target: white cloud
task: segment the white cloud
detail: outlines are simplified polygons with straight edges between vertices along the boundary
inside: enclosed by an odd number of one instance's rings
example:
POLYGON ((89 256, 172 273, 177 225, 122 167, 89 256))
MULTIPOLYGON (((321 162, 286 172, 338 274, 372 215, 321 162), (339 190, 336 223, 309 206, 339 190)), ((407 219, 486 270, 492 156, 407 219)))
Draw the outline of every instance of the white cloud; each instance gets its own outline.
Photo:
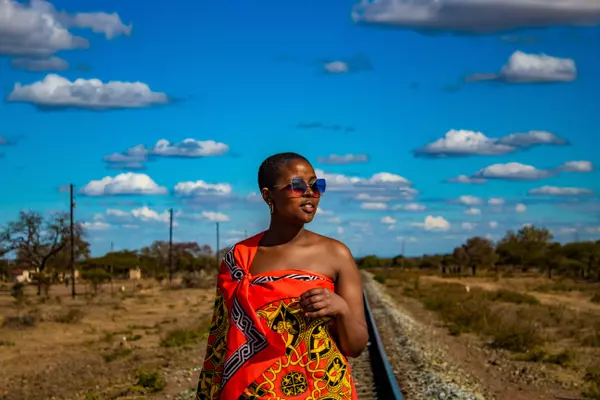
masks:
POLYGON ((369 178, 352 177, 341 174, 332 173, 328 173, 320 169, 316 169, 316 175, 327 180, 328 189, 337 190, 359 186, 365 188, 369 187, 375 189, 384 189, 396 190, 408 194, 414 194, 418 193, 415 189, 411 188, 411 183, 408 179, 396 174, 385 172, 376 173, 369 178))
POLYGON ((343 234, 344 232, 344 228, 340 226, 338 226, 337 229, 337 233, 339 234, 343 234))
POLYGON ((69 68, 69 64, 64 60, 58 57, 51 57, 49 58, 16 58, 11 61, 11 67, 15 69, 22 69, 30 71, 58 71, 65 70, 69 68))
POLYGON ((340 224, 342 221, 342 219, 338 217, 334 217, 327 219, 327 222, 334 224, 340 224))
POLYGON ((153 147, 148 148, 143 144, 137 145, 128 149, 122 153, 114 153, 106 156, 102 159, 113 169, 145 169, 144 163, 148 161, 149 157, 175 157, 190 158, 216 156, 221 156, 229 151, 229 145, 211 140, 202 141, 189 138, 177 143, 171 143, 165 139, 160 139, 153 147))
POLYGON ((316 174, 318 177, 326 179, 327 183, 327 187, 332 189, 345 187, 350 186, 360 181, 363 178, 355 177, 350 177, 342 174, 332 173, 327 173, 324 171, 316 168, 316 174))
POLYGON ((463 222, 461 225, 462 229, 467 230, 473 230, 476 226, 476 224, 471 222, 463 222))
POLYGON ((451 226, 449 222, 441 216, 436 217, 429 215, 425 218, 424 223, 414 223, 411 225, 422 228, 429 231, 435 231, 439 230, 442 231, 449 230, 451 226))
POLYGON ((364 210, 385 210, 387 209, 387 205, 386 203, 378 202, 363 202, 365 203, 361 203, 360 208, 364 210))
POLYGON ((116 13, 109 14, 101 12, 92 12, 90 13, 78 13, 73 16, 72 21, 73 26, 81 28, 88 28, 97 33, 103 33, 108 40, 109 40, 121 35, 131 35, 132 25, 124 25, 121 20, 118 14, 116 13))
POLYGON ((397 186, 408 186, 412 183, 407 179, 399 175, 391 173, 385 172, 375 173, 371 178, 365 180, 361 180, 356 183, 358 184, 365 185, 386 186, 384 185, 397 186))
POLYGON ((475 155, 496 155, 509 153, 515 151, 514 147, 498 143, 497 139, 489 138, 481 132, 477 132, 466 130, 450 130, 441 138, 415 151, 416 155, 441 157, 475 155))
MULTIPOLYGON (((531 131, 523 133, 515 133, 499 138, 491 138, 482 133, 468 130, 450 130, 441 138, 418 149, 414 152, 416 156, 431 157, 461 157, 477 155, 499 155, 511 153, 521 149, 538 145, 544 145, 548 144, 557 145, 565 145, 567 142, 552 133, 544 131, 531 131)), ((457 178, 453 178, 456 183, 472 183, 468 177, 462 176, 462 182, 457 178)))
MULTIPOLYGON (((128 216, 130 214, 122 210, 116 209, 109 209, 106 211, 106 215, 109 216, 113 216, 119 218, 123 218, 128 216)), ((100 217, 101 217, 101 215, 97 216, 100 217)))
POLYGON ((129 172, 120 174, 114 177, 107 176, 99 180, 95 180, 91 181, 81 189, 81 193, 90 196, 129 195, 148 195, 167 194, 167 188, 157 185, 147 174, 138 174, 129 172))
POLYGON ((404 242, 417 242, 417 240, 415 237, 411 236, 397 236, 396 239, 397 241, 404 242))
POLYGON ((88 230, 95 231, 100 231, 109 229, 111 227, 110 224, 103 222, 99 221, 96 221, 92 222, 84 222, 81 224, 83 228, 88 230))
MULTIPOLYGON (((170 221, 170 215, 169 210, 164 210, 160 212, 152 209, 147 206, 144 206, 128 211, 117 209, 107 209, 104 214, 98 214, 94 215, 94 220, 101 222, 106 220, 113 225, 128 229, 138 229, 139 227, 138 223, 153 223, 168 224, 170 221)), ((173 216, 173 225, 178 226, 177 218, 183 217, 182 211, 174 211, 173 216)))
POLYGON ((352 17, 354 21, 360 23, 388 25, 414 29, 446 30, 473 33, 482 33, 495 32, 519 28, 544 27, 566 25, 582 25, 597 24, 600 20, 600 2, 585 0, 479 0, 438 0, 434 2, 402 0, 363 0, 352 9, 352 17))
POLYGON ((224 143, 217 142, 212 140, 201 141, 189 138, 177 143, 171 143, 167 140, 163 139, 159 140, 152 149, 149 150, 149 154, 158 156, 171 157, 199 157, 216 156, 221 155, 229 151, 229 146, 224 143))
POLYGON ((165 104, 170 101, 165 93, 154 92, 143 82, 133 82, 111 81, 104 83, 97 79, 77 79, 72 82, 67 79, 55 74, 48 74, 43 80, 27 85, 16 82, 6 101, 31 103, 41 107, 65 108, 66 107, 101 110, 108 109, 148 107, 157 104, 165 104))
POLYGON ((488 200, 488 204, 491 205, 496 206, 503 205, 505 202, 505 200, 501 198, 491 198, 489 199, 488 200))
POLYGON ((526 211, 527 209, 527 208, 524 204, 520 203, 515 206, 515 211, 518 213, 522 213, 526 211))
POLYGON ((471 215, 479 215, 481 214, 481 210, 477 208, 470 208, 466 210, 465 209, 464 214, 471 215))
POLYGON ((344 73, 349 72, 350 68, 349 68, 348 64, 342 61, 333 61, 324 64, 323 67, 328 73, 344 73))
POLYGON ((353 198, 356 200, 370 202, 387 202, 389 201, 393 198, 389 196, 374 195, 367 193, 360 193, 353 198))
POLYGON ((383 224, 394 224, 398 221, 390 216, 386 216, 382 218, 381 218, 380 222, 383 224))
POLYGON ((52 7, 44 7, 47 3, 33 0, 30 4, 26 4, 11 0, 0 0, 0 53, 7 55, 49 55, 61 50, 87 47, 88 43, 86 39, 80 37, 72 36, 66 28, 57 20, 52 7))
POLYGON ((229 245, 235 244, 245 239, 242 237, 231 237, 233 238, 229 238, 225 239, 225 243, 229 245))
POLYGON ((532 130, 532 131, 521 133, 513 133, 505 136, 499 139, 500 143, 511 146, 524 148, 539 145, 566 145, 568 142, 553 133, 546 131, 540 131, 532 130))
POLYGON ((514 162, 503 164, 494 164, 482 169, 475 173, 474 177, 480 177, 488 179, 522 180, 537 180, 546 178, 552 175, 550 171, 538 169, 532 166, 514 162))
POLYGON ((464 196, 460 196, 457 200, 457 202, 462 204, 471 206, 472 205, 478 205, 482 204, 482 199, 473 196, 467 195, 462 195, 464 196))
POLYGON ((593 166, 592 162, 588 161, 580 160, 582 161, 572 161, 566 162, 561 165, 557 169, 562 172, 589 172, 593 171, 593 166))
POLYGON ((218 212, 208 212, 204 211, 201 213, 201 217, 206 220, 213 222, 226 222, 230 221, 230 218, 226 214, 218 212))
POLYGON ((331 211, 326 210, 319 207, 317 210, 317 214, 325 216, 329 215, 333 215, 334 213, 331 211))
POLYGON ((562 187, 550 186, 546 185, 541 187, 532 189, 528 191, 528 194, 533 195, 559 196, 566 196, 589 195, 593 195, 594 193, 592 190, 584 188, 568 187, 562 187))
POLYGON ((450 178, 445 181, 451 183, 472 184, 482 184, 487 182, 487 179, 480 178, 470 177, 466 175, 459 175, 456 177, 450 178))
POLYGON ((136 209, 132 210, 131 214, 134 218, 139 220, 143 222, 155 222, 170 223, 170 214, 168 210, 166 210, 160 213, 151 209, 146 206, 136 209))
POLYGON ((572 59, 560 58, 549 56, 545 54, 529 54, 519 51, 517 51, 512 54, 507 63, 498 74, 475 74, 467 77, 467 81, 499 80, 514 83, 533 83, 556 82, 569 82, 575 80, 577 76, 577 71, 575 63, 572 59))
POLYGON ((230 184, 226 183, 221 183, 211 184, 202 180, 194 181, 190 181, 177 183, 174 189, 175 194, 179 196, 192 197, 205 196, 209 195, 218 196, 225 196, 231 194, 232 188, 230 184))
POLYGON ((494 221, 490 221, 488 224, 490 228, 494 229, 498 227, 498 222, 494 221))
POLYGON ((426 206, 420 204, 414 203, 411 203, 407 204, 400 204, 392 206, 391 209, 394 210, 415 211, 415 212, 422 211, 426 210, 426 206))
POLYGON ((344 164, 361 163, 365 163, 369 161, 369 157, 364 154, 353 154, 339 155, 333 154, 326 157, 318 157, 318 163, 323 164, 335 164, 340 165, 344 164))
POLYGON ((32 0, 26 3, 12 0, 0 0, 0 54, 12 55, 48 56, 59 51, 88 47, 88 41, 84 38, 72 35, 69 31, 69 27, 87 28, 97 33, 103 33, 107 39, 112 39, 120 35, 130 35, 132 29, 131 25, 124 25, 117 13, 110 14, 102 12, 80 13, 71 14, 56 11, 51 3, 41 0, 32 0))

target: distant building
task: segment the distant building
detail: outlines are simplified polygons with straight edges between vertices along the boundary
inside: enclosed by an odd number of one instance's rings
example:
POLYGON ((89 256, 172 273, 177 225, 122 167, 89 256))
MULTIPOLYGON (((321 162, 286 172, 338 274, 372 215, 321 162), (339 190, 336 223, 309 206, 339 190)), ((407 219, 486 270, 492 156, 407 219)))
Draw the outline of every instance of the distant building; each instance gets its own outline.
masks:
POLYGON ((142 277, 141 271, 139 267, 136 268, 128 270, 129 280, 140 280, 142 277))
POLYGON ((14 282, 27 283, 31 283, 32 279, 32 274, 29 270, 23 269, 15 269, 11 270, 11 281, 14 282))

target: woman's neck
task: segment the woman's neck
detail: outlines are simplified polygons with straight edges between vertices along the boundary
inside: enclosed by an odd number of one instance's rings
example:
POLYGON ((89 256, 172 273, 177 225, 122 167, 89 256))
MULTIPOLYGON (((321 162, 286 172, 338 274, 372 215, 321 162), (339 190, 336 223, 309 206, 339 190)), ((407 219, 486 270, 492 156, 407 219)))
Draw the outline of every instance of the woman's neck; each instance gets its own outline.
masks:
POLYGON ((266 246, 276 246, 292 242, 304 236, 306 232, 304 228, 304 224, 295 225, 285 221, 281 221, 273 218, 261 241, 261 245, 266 246))

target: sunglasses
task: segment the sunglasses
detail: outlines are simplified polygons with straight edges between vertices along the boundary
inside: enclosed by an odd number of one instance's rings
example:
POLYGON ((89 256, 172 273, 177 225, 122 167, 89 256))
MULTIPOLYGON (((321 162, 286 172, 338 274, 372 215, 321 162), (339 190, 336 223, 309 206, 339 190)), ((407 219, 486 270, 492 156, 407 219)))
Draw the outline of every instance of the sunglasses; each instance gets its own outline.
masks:
POLYGON ((274 187, 282 187, 288 189, 293 195, 293 197, 302 197, 308 190, 310 188, 313 194, 313 197, 319 197, 325 193, 326 187, 326 182, 324 178, 317 179, 309 185, 304 179, 300 178, 292 178, 288 184, 282 185, 274 185, 274 187))

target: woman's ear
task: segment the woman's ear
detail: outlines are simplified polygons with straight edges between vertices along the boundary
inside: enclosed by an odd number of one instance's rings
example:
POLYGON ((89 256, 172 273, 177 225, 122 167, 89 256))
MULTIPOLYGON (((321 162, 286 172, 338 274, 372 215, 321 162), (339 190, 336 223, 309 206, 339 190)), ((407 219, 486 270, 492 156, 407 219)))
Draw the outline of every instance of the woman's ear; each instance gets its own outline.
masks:
POLYGON ((271 198, 269 188, 264 188, 262 189, 261 190, 261 195, 264 201, 268 204, 274 203, 273 202, 271 198))

